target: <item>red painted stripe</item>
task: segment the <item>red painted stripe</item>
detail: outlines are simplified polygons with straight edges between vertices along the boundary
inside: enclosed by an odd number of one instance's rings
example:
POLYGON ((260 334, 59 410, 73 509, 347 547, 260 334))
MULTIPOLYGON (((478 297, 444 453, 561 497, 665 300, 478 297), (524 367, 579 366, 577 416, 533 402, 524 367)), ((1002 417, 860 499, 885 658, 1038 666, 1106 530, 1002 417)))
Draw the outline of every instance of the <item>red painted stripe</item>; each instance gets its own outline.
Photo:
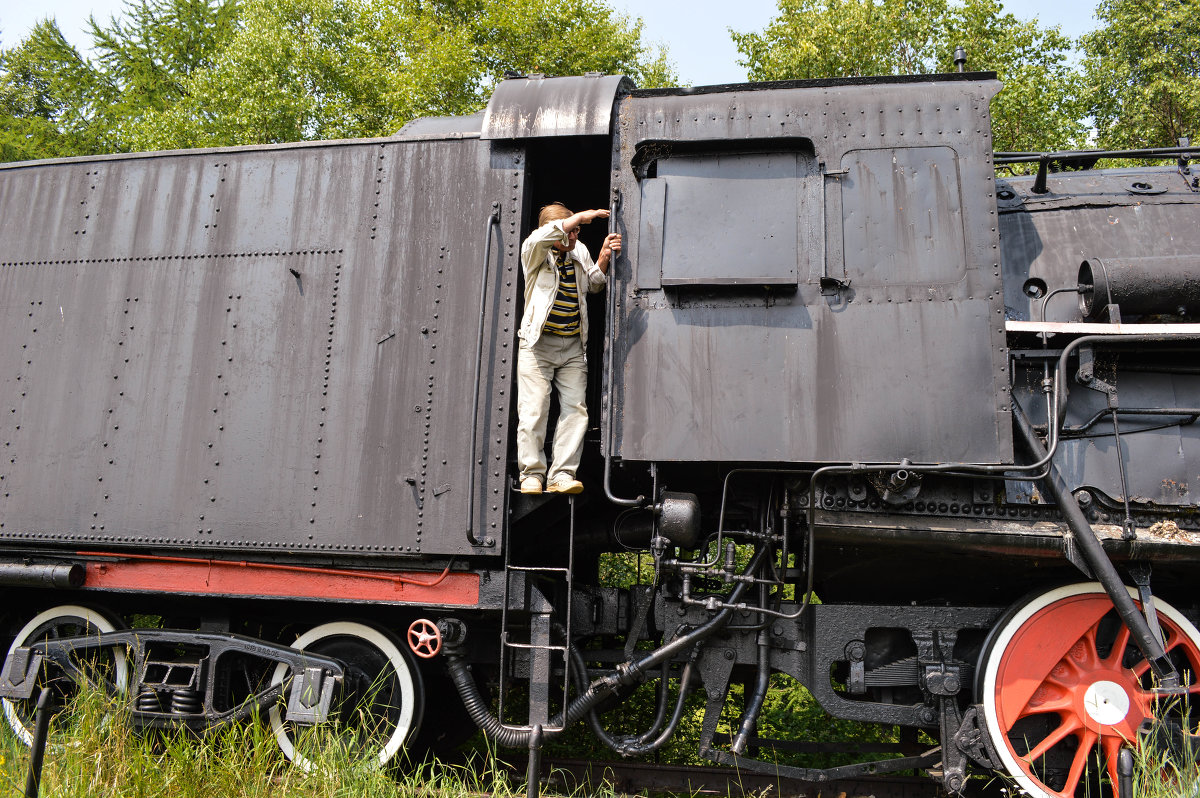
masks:
POLYGON ((478 604, 480 578, 475 572, 394 572, 327 569, 282 564, 133 555, 99 552, 78 552, 82 556, 114 557, 112 561, 92 561, 87 563, 84 587, 97 589, 230 596, 254 596, 365 601, 407 604, 468 606, 478 604))

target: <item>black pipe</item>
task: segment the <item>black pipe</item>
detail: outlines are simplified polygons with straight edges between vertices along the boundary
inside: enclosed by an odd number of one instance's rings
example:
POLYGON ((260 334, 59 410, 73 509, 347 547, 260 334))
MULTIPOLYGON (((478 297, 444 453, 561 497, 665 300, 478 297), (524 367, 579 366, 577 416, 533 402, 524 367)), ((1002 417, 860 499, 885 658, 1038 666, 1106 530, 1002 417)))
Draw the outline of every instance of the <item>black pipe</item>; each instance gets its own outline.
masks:
POLYGON ((653 752, 662 747, 674 734, 680 722, 686 707, 686 700, 690 692, 690 686, 695 666, 694 660, 689 660, 681 675, 679 692, 673 714, 667 726, 653 739, 643 739, 650 737, 649 732, 634 740, 609 746, 615 751, 624 756, 638 756, 653 752))
POLYGON ((738 732, 731 745, 731 751, 739 756, 743 753, 754 732, 769 685, 769 635, 763 630, 758 633, 758 665, 754 690, 746 700, 746 708, 738 732))
POLYGON ((63 564, 31 564, 9 562, 0 564, 0 585, 15 587, 49 587, 61 589, 79 588, 84 584, 86 569, 79 563, 63 564))
POLYGON ((1118 798, 1134 798, 1133 787, 1134 755, 1130 748, 1123 746, 1119 751, 1117 763, 1118 784, 1117 788, 1118 798))
POLYGON ((1027 152, 994 152, 994 164, 1003 165, 1018 163, 1028 163, 1043 160, 1059 160, 1077 158, 1101 158, 1161 159, 1173 156, 1186 157, 1195 157, 1200 151, 1195 147, 1185 147, 1115 150, 1076 150, 1039 153, 1027 152))
MULTIPOLYGON (((1135 643, 1152 668, 1162 687, 1173 688, 1179 686, 1179 675, 1133 600, 1083 512, 1056 467, 1052 466, 1043 483, 1064 517, 1083 558, 1112 601, 1125 626, 1129 629, 1135 643)), ((1013 403, 1013 410, 1017 428, 1035 460, 1045 457, 1045 450, 1032 428, 1019 403, 1013 403)))
POLYGON ((25 790, 25 798, 38 798, 41 774, 48 733, 50 688, 42 688, 37 702, 34 733, 31 744, 31 758, 25 790))
MULTIPOLYGON (((645 671, 667 662, 683 650, 699 643, 723 629, 730 622, 736 604, 750 583, 742 581, 735 586, 728 598, 727 605, 708 621, 690 632, 661 647, 636 663, 626 663, 613 672, 592 682, 583 693, 571 702, 564 713, 560 712, 547 725, 563 729, 579 720, 602 701, 622 687, 643 681, 642 675, 645 671)), ((501 745, 512 747, 528 746, 532 731, 508 728, 498 719, 492 715, 469 672, 469 666, 464 657, 462 638, 452 641, 446 640, 444 649, 447 659, 447 669, 470 717, 488 738, 501 745)), ((765 547, 758 550, 742 575, 747 577, 758 569, 767 550, 765 547)), ((544 729, 545 736, 555 733, 544 729)))
POLYGON ((538 724, 533 727, 529 740, 528 747, 529 751, 527 767, 527 798, 540 798, 540 781, 541 759, 543 736, 542 725, 538 724))
MULTIPOLYGON (((668 703, 669 693, 668 689, 670 668, 669 664, 664 663, 661 673, 654 719, 649 729, 636 739, 637 744, 643 744, 654 738, 658 733, 666 719, 666 714, 668 703)), ((589 720, 595 716, 594 710, 589 716, 589 720)))
MULTIPOLYGON (((617 280, 616 267, 618 256, 610 257, 607 292, 606 340, 611 345, 607 358, 607 378, 604 385, 605 394, 603 402, 603 411, 608 414, 610 419, 615 417, 613 397, 614 391, 614 355, 611 347, 615 339, 615 326, 617 307, 617 280)), ((615 437, 612 431, 618 426, 612 422, 604 456, 603 485, 606 498, 615 505, 626 507, 641 507, 647 499, 643 494, 633 499, 618 497, 613 493, 611 486, 611 469, 615 448, 615 437)), ((613 188, 608 233, 616 233, 621 203, 621 195, 619 189, 613 188)))

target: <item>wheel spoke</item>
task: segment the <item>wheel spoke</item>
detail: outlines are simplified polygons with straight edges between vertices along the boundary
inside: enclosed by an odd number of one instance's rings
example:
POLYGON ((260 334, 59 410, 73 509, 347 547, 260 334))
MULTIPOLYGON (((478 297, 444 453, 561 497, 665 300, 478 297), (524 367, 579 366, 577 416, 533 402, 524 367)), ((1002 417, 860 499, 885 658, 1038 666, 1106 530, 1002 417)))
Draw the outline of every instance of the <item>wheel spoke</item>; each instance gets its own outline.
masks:
MULTIPOLYGON (((1070 710, 1073 704, 1072 694, 1066 689, 1055 691, 1056 695, 1044 699, 1035 704, 1034 701, 1038 699, 1037 693, 1022 711, 1018 719, 1026 717, 1052 713, 1059 713, 1070 710)), ((1047 689, 1045 685, 1039 691, 1047 689)))
POLYGON ((1058 727, 1026 754, 1023 758, 1031 764, 1040 759, 1054 746, 1069 736, 1080 731, 1083 727, 1076 718, 1070 716, 1063 719, 1058 727))
POLYGON ((1084 661, 1077 663, 1081 670, 1088 671, 1092 671, 1103 665, 1103 661, 1099 654, 1097 640, 1100 624, 1103 619, 1099 619, 1096 623, 1092 625, 1081 639, 1080 643, 1083 643, 1085 656, 1084 661))
POLYGON ((1098 739, 1099 735, 1085 728, 1079 739, 1079 745, 1075 752, 1062 795, 1073 796, 1082 778, 1092 751, 1098 739))
POLYGON ((1117 767, 1119 752, 1126 742, 1118 737, 1114 736, 1109 736, 1104 739, 1102 743, 1102 749, 1105 760, 1104 764, 1115 793, 1116 786, 1119 782, 1117 767))
POLYGON ((1130 640, 1130 632, 1127 626, 1123 622, 1119 627, 1109 655, 1103 662, 1104 666, 1111 670, 1117 670, 1121 667, 1125 652, 1130 640))

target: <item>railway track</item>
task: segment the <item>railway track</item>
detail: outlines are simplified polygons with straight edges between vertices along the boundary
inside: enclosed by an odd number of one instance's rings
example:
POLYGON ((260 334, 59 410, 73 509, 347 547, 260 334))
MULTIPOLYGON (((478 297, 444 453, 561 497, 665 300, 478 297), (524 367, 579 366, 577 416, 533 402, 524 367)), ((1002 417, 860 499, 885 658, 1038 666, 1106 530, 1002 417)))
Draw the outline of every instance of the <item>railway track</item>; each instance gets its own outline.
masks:
MULTIPOLYGON (((945 794, 932 779, 920 777, 868 777, 816 784, 759 773, 740 772, 731 768, 711 766, 684 766, 625 761, 598 761, 546 758, 542 764, 542 790, 544 794, 593 794, 604 785, 621 795, 646 794, 672 794, 693 796, 716 795, 737 797, 776 798, 944 798, 945 794)), ((523 778, 525 763, 514 763, 517 778, 523 778)))

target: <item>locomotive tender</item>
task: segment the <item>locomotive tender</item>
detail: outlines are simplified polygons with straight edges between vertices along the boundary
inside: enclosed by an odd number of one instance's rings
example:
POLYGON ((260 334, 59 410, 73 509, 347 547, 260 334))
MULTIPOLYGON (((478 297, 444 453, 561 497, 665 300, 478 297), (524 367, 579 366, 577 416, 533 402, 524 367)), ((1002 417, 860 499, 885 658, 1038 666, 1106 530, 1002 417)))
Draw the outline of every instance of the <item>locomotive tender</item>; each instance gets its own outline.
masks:
POLYGON ((814 781, 924 767, 959 792, 969 772, 1004 771, 1038 797, 1114 793, 1117 753, 1155 713, 1200 691, 1197 493, 1200 477, 1200 326, 1191 323, 1200 293, 1200 188, 1182 149, 1176 166, 1051 171, 1080 162, 1042 156, 1037 176, 998 176, 990 138, 989 100, 1001 87, 990 73, 638 90, 621 77, 515 78, 500 83, 484 113, 414 121, 392 138, 77 158, 0 166, 0 410, 0 587, 8 646, 0 687, 8 726, 28 742, 36 687, 89 678, 127 695, 136 723, 203 726, 266 709, 285 753, 304 764, 295 730, 369 704, 381 763, 473 731, 536 751, 542 737, 583 719, 620 754, 648 753, 672 737, 690 693, 706 701, 699 751, 713 761, 814 781), (626 242, 592 311, 589 432, 580 497, 523 496, 514 490, 514 331, 521 314, 520 242, 549 201, 613 209, 609 224, 626 242), (757 722, 772 673, 803 683, 829 715, 895 726, 910 745, 899 758, 823 770, 775 765, 757 722), (658 691, 656 722, 636 738, 606 732, 599 714, 647 681, 658 691), (600 556, 638 550, 654 558, 651 584, 602 585, 600 556), (916 745, 917 729, 941 741, 931 752, 916 745), (730 685, 746 686, 731 717, 730 685))

